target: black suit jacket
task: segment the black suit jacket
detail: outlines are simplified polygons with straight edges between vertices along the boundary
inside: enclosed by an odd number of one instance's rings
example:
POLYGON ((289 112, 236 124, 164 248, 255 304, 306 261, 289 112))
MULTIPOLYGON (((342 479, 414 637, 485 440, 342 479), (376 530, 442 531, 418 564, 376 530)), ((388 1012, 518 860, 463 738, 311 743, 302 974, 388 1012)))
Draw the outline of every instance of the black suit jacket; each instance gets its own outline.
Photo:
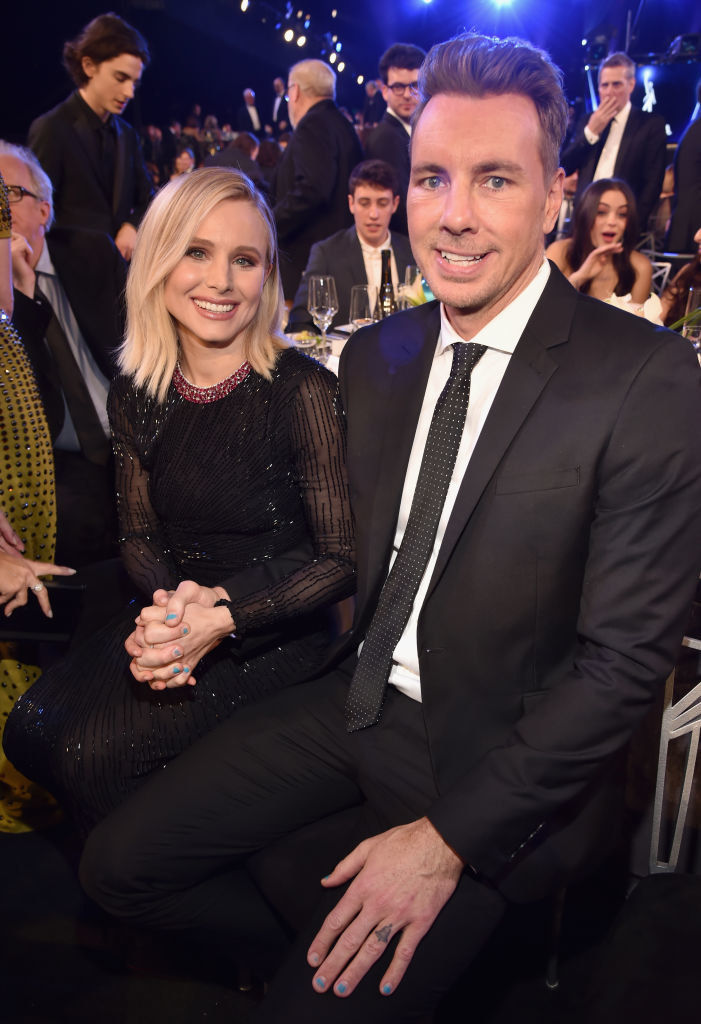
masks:
MULTIPOLYGON (((694 442, 701 429, 701 375, 692 350, 680 337, 576 292, 553 266, 550 279, 513 354, 461 484, 418 623, 418 647, 427 738, 440 795, 427 814, 442 836, 466 860, 517 900, 537 895, 592 853, 591 815, 603 805, 591 798, 609 761, 621 748, 674 662, 701 560, 698 524, 701 478, 694 442)), ((340 381, 348 419, 348 468, 357 547, 358 593, 354 631, 339 653, 352 652, 366 630, 387 572, 407 464, 440 325, 438 305, 433 303, 389 318, 352 336, 341 357, 340 381)))
POLYGON ((93 153, 89 131, 84 115, 84 104, 78 93, 73 93, 69 98, 34 121, 29 128, 29 144, 53 183, 55 218, 56 225, 62 227, 80 227, 103 232, 114 237, 123 223, 128 222, 137 226, 154 192, 151 180, 145 167, 137 136, 131 126, 118 116, 112 115, 115 135, 115 176, 112 190, 109 194, 103 186, 93 153))
MULTIPOLYGON (((288 329, 292 331, 314 328, 313 321, 307 309, 308 276, 315 274, 331 274, 335 279, 340 309, 332 321, 332 326, 349 323, 351 287, 356 284, 368 284, 361 247, 355 226, 338 232, 312 246, 308 262, 299 285, 290 314, 288 329)), ((391 233, 391 241, 400 280, 403 280, 405 268, 414 261, 408 238, 398 233, 391 233)))
POLYGON ((289 131, 291 126, 289 118, 288 105, 286 100, 283 95, 277 111, 277 116, 273 117, 274 103, 274 98, 271 107, 271 123, 276 137, 283 131, 289 131), (281 127, 281 123, 284 123, 284 127, 281 127))
POLYGON ((248 176, 258 188, 267 194, 268 190, 268 185, 258 164, 245 153, 230 142, 225 148, 207 157, 204 162, 204 167, 231 167, 240 171, 248 176))
MULTIPOLYGON (((635 195, 640 229, 644 233, 650 216, 660 196, 666 162, 666 138, 664 121, 661 117, 645 113, 635 107, 631 108, 615 163, 613 176, 620 178, 627 182, 635 195)), ((583 133, 588 117, 580 123, 571 143, 563 151, 560 162, 568 175, 578 169, 579 175, 575 205, 583 191, 592 181, 595 170, 609 131, 608 126, 594 146, 589 143, 583 133)))
POLYGON ((692 253, 696 251, 694 235, 701 225, 701 117, 698 117, 686 130, 676 151, 674 165, 675 193, 673 203, 673 211, 666 243, 666 249, 673 252, 692 253))
POLYGON ((258 138, 263 137, 263 129, 264 119, 257 107, 260 123, 259 129, 255 129, 248 105, 244 104, 239 108, 236 121, 237 131, 246 131, 252 133, 258 138))
POLYGON ((274 212, 278 233, 281 272, 285 298, 293 299, 308 258, 312 244, 349 225, 352 219, 348 206, 348 180, 351 170, 362 158, 362 150, 353 127, 330 100, 322 100, 311 107, 298 123, 277 168, 273 184, 274 212))
POLYGON ((386 111, 378 125, 370 134, 365 146, 367 159, 382 159, 394 168, 399 180, 399 188, 400 202, 390 224, 391 230, 407 234, 408 230, 406 206, 406 199, 410 174, 409 136, 397 117, 386 111))

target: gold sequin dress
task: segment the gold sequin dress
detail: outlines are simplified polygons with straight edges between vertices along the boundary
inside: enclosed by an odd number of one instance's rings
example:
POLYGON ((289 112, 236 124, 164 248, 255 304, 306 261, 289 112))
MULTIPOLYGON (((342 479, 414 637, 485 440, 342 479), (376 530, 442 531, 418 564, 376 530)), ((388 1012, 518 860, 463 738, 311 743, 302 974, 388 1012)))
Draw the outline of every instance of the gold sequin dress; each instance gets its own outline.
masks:
MULTIPOLYGON (((47 561, 53 561, 56 529, 53 459, 51 439, 30 362, 19 337, 4 311, 0 311, 0 506, 24 543, 27 557, 47 561)), ((56 805, 44 791, 18 773, 0 750, 0 832, 22 832, 41 824, 46 824, 57 815, 56 805)), ((40 674, 39 668, 24 661, 32 655, 19 644, 0 643, 0 733, 15 700, 33 684, 40 674)), ((0 176, 0 246, 10 237, 11 220, 6 187, 0 176)))

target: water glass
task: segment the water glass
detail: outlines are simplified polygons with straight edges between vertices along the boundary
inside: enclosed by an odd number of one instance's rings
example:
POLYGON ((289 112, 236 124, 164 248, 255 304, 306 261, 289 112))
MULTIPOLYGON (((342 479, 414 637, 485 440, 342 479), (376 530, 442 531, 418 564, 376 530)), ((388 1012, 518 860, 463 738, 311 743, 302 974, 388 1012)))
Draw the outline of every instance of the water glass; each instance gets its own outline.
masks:
POLYGON ((355 285, 351 287, 350 310, 350 321, 355 329, 365 326, 374 322, 373 312, 376 304, 376 289, 368 285, 355 285))

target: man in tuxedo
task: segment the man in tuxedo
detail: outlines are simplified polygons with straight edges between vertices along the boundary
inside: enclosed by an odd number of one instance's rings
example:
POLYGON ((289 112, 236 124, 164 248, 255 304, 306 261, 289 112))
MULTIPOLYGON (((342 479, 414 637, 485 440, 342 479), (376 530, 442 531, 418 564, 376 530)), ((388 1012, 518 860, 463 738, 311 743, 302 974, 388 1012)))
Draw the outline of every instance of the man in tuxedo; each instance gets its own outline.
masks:
MULTIPOLYGON (((530 900, 560 884, 602 847, 602 828, 609 834, 615 760, 674 662, 701 560, 698 526, 701 474, 693 442, 701 429, 700 376, 693 352, 681 338, 577 292, 544 257, 543 236, 555 223, 563 186, 557 158, 567 119, 560 75, 543 53, 524 42, 467 35, 433 47, 421 69, 408 206, 412 250, 438 301, 392 317, 353 335, 341 358, 341 391, 348 415, 348 468, 357 539, 358 597, 353 629, 336 650, 335 670, 240 713, 170 765, 101 825, 88 843, 81 870, 84 883, 103 905, 134 922, 234 933, 241 922, 230 866, 247 854, 339 809, 365 805, 364 840, 335 865, 330 848, 321 887, 326 891, 260 1007, 257 1022, 400 1022, 428 1014, 496 926, 508 900, 530 900)), ((236 630, 236 601, 187 581, 172 596, 160 594, 145 629, 128 640, 137 679, 173 680, 174 645, 189 666, 226 631, 236 630), (214 627, 182 635, 207 606, 214 627)), ((319 837, 297 848, 293 886, 318 851, 319 837)))
POLYGON ((237 130, 251 132, 259 135, 262 129, 262 124, 260 116, 256 106, 255 97, 255 92, 249 88, 243 89, 243 96, 244 104, 239 109, 237 117, 237 130))
POLYGON ((307 308, 308 279, 310 275, 321 274, 331 275, 335 279, 339 304, 339 309, 331 325, 349 323, 351 289, 353 285, 369 284, 376 295, 379 289, 381 273, 381 251, 388 248, 392 251, 392 274, 395 291, 404 278, 406 267, 413 262, 409 241, 406 236, 389 232, 390 219, 399 202, 397 178, 392 167, 383 161, 371 160, 360 163, 351 173, 348 184, 348 204, 354 219, 354 226, 337 232, 328 238, 314 244, 290 313, 287 331, 316 330, 307 308))
MULTIPOLYGON (((697 117, 689 124, 681 138, 675 154, 674 165, 674 187, 673 210, 666 242, 666 250, 674 252, 691 253, 695 251, 694 237, 701 225, 701 112, 697 117)), ((697 86, 697 110, 701 111, 701 81, 697 86)))
POLYGON ((29 128, 29 145, 53 183, 56 223, 58 227, 81 227, 104 232, 112 236, 122 256, 129 261, 134 246, 138 224, 153 194, 153 185, 146 169, 136 133, 120 116, 133 96, 149 58, 148 46, 140 33, 116 15, 111 13, 98 16, 85 27, 76 39, 65 44, 63 54, 65 66, 76 86, 76 91, 66 100, 34 121, 29 128))
POLYGON ((304 60, 294 65, 289 72, 287 93, 289 117, 294 130, 277 169, 273 183, 273 208, 278 234, 281 274, 285 298, 293 300, 313 243, 350 224, 351 220, 347 200, 347 183, 351 170, 362 158, 362 150, 353 127, 337 108, 335 102, 336 74, 330 66, 319 60, 304 60))
POLYGON ((0 170, 10 190, 12 221, 11 253, 15 304, 13 320, 30 357, 51 431, 54 448, 57 507, 57 558, 76 568, 116 555, 116 526, 113 470, 106 404, 109 383, 116 370, 115 355, 122 338, 123 322, 122 294, 126 278, 126 266, 113 241, 106 234, 81 228, 51 228, 53 216, 51 183, 31 151, 0 141, 0 170))
POLYGON ((393 230, 407 234, 406 199, 410 169, 409 146, 411 135, 411 118, 418 104, 418 92, 417 87, 418 71, 425 57, 425 52, 420 48, 411 44, 398 43, 391 46, 381 57, 378 69, 382 84, 382 95, 386 104, 386 109, 376 128, 372 131, 365 143, 366 157, 385 160, 394 168, 399 180, 400 203, 392 219, 391 226, 393 230))
POLYGON ((561 161, 567 175, 579 170, 575 206, 584 189, 596 179, 614 177, 627 181, 635 196, 640 230, 644 232, 661 191, 666 161, 666 138, 664 122, 660 116, 645 113, 631 105, 630 97, 635 87, 635 64, 625 53, 614 53, 601 62, 598 78, 600 106, 581 122, 572 140, 562 153, 561 161))
POLYGON ((276 77, 273 82, 273 86, 274 96, 272 108, 271 124, 266 126, 266 133, 276 138, 280 133, 289 130, 289 122, 287 101, 285 95, 285 83, 282 78, 276 77))

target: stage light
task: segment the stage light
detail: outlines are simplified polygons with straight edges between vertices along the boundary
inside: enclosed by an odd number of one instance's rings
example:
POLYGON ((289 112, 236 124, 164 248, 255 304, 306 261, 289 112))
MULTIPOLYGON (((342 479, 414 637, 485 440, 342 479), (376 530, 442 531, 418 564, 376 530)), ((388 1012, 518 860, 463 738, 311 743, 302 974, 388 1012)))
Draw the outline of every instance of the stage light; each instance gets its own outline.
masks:
POLYGON ((588 41, 585 37, 581 40, 581 44, 584 48, 587 45, 588 41))
POLYGON ((332 18, 336 18, 337 16, 337 10, 335 9, 334 8, 331 12, 331 16, 332 18))
POLYGON ((294 34, 293 30, 288 28, 285 32, 283 37, 286 42, 291 42, 294 38, 294 34))
POLYGON ((342 44, 341 42, 337 42, 336 45, 336 51, 339 52, 342 50, 342 44))
POLYGON ((303 16, 303 12, 300 10, 298 10, 297 13, 297 19, 300 20, 301 20, 303 16))
POLYGON ((358 85, 362 85, 364 81, 364 76, 361 74, 359 74, 356 80, 358 85))
POLYGON ((244 12, 248 9, 249 5, 249 0, 241 0, 240 7, 241 11, 244 12))
POLYGON ((333 51, 329 56, 329 61, 332 65, 336 62, 337 54, 333 51))
POLYGON ((511 2, 511 0, 493 0, 493 3, 498 7, 510 6, 511 2))
POLYGON ((337 68, 338 72, 342 72, 345 68, 345 63, 342 61, 340 61, 337 66, 337 68))
POLYGON ((297 38, 297 43, 298 47, 303 47, 306 43, 306 38, 303 34, 297 38))
POLYGON ((336 35, 331 36, 333 44, 334 43, 336 43, 338 39, 338 36, 336 35))
POLYGON ((304 26, 305 30, 308 30, 310 26, 310 18, 306 18, 304 22, 304 26))

